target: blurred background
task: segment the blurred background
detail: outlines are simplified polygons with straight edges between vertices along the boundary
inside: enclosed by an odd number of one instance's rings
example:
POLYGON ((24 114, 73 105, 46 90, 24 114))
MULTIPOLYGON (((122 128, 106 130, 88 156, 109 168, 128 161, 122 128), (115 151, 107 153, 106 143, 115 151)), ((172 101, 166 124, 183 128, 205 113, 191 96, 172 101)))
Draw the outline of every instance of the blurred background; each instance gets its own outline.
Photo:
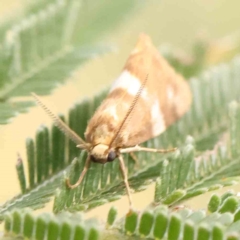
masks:
MULTIPOLYGON (((93 37, 92 41, 113 46, 114 51, 100 56, 93 57, 75 70, 73 75, 69 74, 66 83, 59 83, 51 94, 43 98, 54 112, 66 113, 73 103, 87 96, 91 96, 107 86, 116 78, 121 71, 125 61, 138 38, 139 33, 144 32, 150 35, 156 46, 173 46, 181 52, 191 52, 194 41, 198 38, 204 39, 210 46, 206 58, 205 65, 212 65, 219 61, 231 58, 238 52, 240 43, 239 33, 240 12, 240 0, 186 0, 182 1, 166 0, 133 1, 126 9, 124 4, 106 5, 108 9, 102 9, 102 15, 93 21, 91 25, 87 25, 94 5, 91 1, 84 0, 81 4, 84 9, 83 18, 76 22, 73 35, 77 38, 84 39, 86 35, 77 34, 78 28, 86 26, 88 36, 94 35, 95 28, 101 28, 101 24, 109 23, 108 27, 100 34, 93 37), (111 25, 111 14, 116 15, 115 23, 111 25), (231 51, 230 55, 224 55, 225 51, 231 51)), ((25 143, 26 137, 33 137, 36 131, 41 124, 51 125, 51 121, 39 107, 32 107, 28 113, 20 114, 12 119, 8 125, 0 125, 0 180, 1 184, 0 197, 1 204, 20 192, 15 168, 18 152, 26 160, 25 143)), ((31 12, 38 11, 44 2, 43 0, 0 0, 0 18, 1 38, 15 24, 31 12)), ((134 196, 138 208, 147 205, 147 199, 151 200, 153 195, 153 186, 145 192, 141 193, 143 197, 134 196), (142 204, 139 199, 143 199, 142 204)), ((127 201, 125 198, 118 203, 120 207, 126 205, 127 201)), ((194 203, 201 208, 202 199, 194 203)), ((31 99, 26 93, 22 98, 31 99)))

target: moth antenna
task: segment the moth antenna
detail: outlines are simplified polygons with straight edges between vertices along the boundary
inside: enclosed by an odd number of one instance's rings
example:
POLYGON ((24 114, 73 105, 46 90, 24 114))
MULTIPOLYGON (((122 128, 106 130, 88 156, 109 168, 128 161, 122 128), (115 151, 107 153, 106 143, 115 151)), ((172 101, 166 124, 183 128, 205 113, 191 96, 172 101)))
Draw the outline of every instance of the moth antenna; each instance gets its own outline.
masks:
POLYGON ((80 144, 80 145, 85 147, 87 150, 87 145, 85 141, 80 137, 72 130, 70 129, 68 125, 63 122, 60 118, 53 113, 52 112, 40 99, 35 93, 31 93, 32 95, 35 99, 39 106, 41 106, 43 109, 49 116, 53 120, 55 124, 59 129, 60 130, 68 137, 74 142, 78 145, 80 144))
POLYGON ((145 86, 148 79, 148 73, 144 81, 140 87, 136 95, 133 100, 131 105, 128 110, 119 128, 118 129, 118 130, 112 139, 109 145, 109 149, 110 149, 113 143, 119 135, 123 128, 130 115, 133 111, 136 105, 143 90, 145 86))

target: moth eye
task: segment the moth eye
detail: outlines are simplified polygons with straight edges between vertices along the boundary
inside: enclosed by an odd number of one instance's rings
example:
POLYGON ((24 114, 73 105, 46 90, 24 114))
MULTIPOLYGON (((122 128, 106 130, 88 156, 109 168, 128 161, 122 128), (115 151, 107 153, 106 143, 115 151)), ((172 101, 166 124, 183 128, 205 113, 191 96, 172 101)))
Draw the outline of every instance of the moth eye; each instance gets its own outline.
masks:
POLYGON ((112 162, 117 156, 116 152, 114 151, 110 151, 108 155, 107 161, 110 162, 112 162))
POLYGON ((96 162, 97 162, 96 158, 92 155, 90 155, 90 157, 91 161, 96 162))

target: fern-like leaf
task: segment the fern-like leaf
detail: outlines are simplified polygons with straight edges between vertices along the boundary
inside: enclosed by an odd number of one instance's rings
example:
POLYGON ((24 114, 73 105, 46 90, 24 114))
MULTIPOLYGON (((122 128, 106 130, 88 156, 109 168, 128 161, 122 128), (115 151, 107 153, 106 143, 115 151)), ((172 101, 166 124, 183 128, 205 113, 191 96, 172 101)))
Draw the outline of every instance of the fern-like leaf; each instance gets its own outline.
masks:
POLYGON ((99 222, 94 219, 85 219, 83 214, 65 212, 56 215, 45 213, 36 216, 28 209, 20 210, 16 210, 9 212, 4 215, 4 224, 5 236, 11 237, 11 239, 16 239, 16 237, 21 237, 33 239, 44 239, 49 240, 56 239, 87 239, 91 240, 104 239, 128 239, 131 235, 135 239, 164 239, 168 240, 175 239, 181 239, 185 240, 190 239, 194 240, 201 239, 207 240, 216 239, 229 239, 230 235, 234 239, 238 239, 240 235, 239 205, 240 201, 239 196, 233 192, 227 192, 221 196, 213 195, 209 201, 208 206, 214 206, 217 211, 211 212, 204 210, 195 210, 185 207, 181 207, 178 209, 169 209, 165 204, 157 207, 149 207, 141 212, 137 212, 133 211, 129 214, 118 220, 117 217, 118 211, 114 208, 109 210, 107 223, 99 222), (219 200, 217 204, 213 204, 213 199, 217 197, 219 200))
POLYGON ((20 103, 21 107, 18 107, 19 103, 14 100, 12 108, 10 98, 20 96, 29 96, 30 92, 36 92, 39 94, 47 94, 60 83, 65 81, 73 71, 86 61, 96 56, 109 51, 111 47, 93 45, 95 41, 109 29, 109 23, 113 26, 135 5, 135 1, 130 2, 125 0, 117 3, 107 0, 102 1, 100 5, 90 0, 84 3, 78 0, 57 0, 45 5, 40 5, 45 7, 41 9, 32 9, 32 13, 20 20, 18 24, 14 25, 7 29, 5 35, 0 43, 1 48, 0 55, 0 97, 1 101, 0 106, 0 124, 6 123, 19 112, 25 106, 24 111, 30 106, 27 102, 20 103), (111 11, 111 15, 107 14, 109 18, 108 21, 99 21, 99 18, 106 14, 107 8, 112 6, 116 10, 111 11), (87 8, 89 16, 83 16, 87 8), (97 27, 92 24, 102 24, 97 27), (120 15, 120 8, 122 10, 120 15))
MULTIPOLYGON (((239 58, 228 65, 223 65, 214 68, 208 72, 204 73, 199 79, 192 79, 190 82, 195 98, 191 111, 176 124, 171 127, 163 134, 159 137, 148 141, 145 145, 149 147, 158 147, 179 146, 183 145, 187 135, 191 134, 194 138, 195 142, 189 138, 186 144, 195 145, 200 158, 202 153, 198 151, 204 149, 201 144, 203 140, 215 144, 221 135, 228 127, 229 123, 227 115, 227 106, 230 101, 237 97, 239 85, 238 79, 240 66, 239 58), (206 106, 206 99, 210 97, 211 101, 206 106), (214 139, 211 138, 214 133, 214 139)), ((183 197, 187 198, 221 186, 234 183, 235 178, 231 181, 222 181, 221 177, 230 175, 225 175, 224 166, 228 167, 228 152, 226 152, 226 147, 219 147, 218 154, 214 151, 213 155, 209 155, 210 160, 193 161, 193 150, 185 150, 179 154, 171 155, 169 159, 164 161, 167 157, 163 155, 150 154, 142 153, 137 156, 139 160, 138 166, 134 166, 134 162, 126 157, 130 178, 131 187, 137 191, 143 189, 143 184, 151 179, 156 179, 161 178, 161 184, 164 184, 162 172, 166 161, 174 165, 169 164, 168 168, 178 172, 178 178, 171 182, 172 186, 165 197, 160 193, 159 200, 168 202, 168 204, 173 204, 172 197, 177 196, 179 202, 183 197), (189 189, 183 193, 182 190, 185 186, 189 189), (199 174, 195 176, 196 168, 197 167, 199 174), (209 177, 210 169, 214 173, 209 177), (219 160, 214 166, 215 158, 219 160), (195 162, 201 162, 198 167, 195 162), (195 191, 191 186, 196 188, 199 192, 195 191), (203 163, 207 161, 207 165, 203 163)), ((47 128, 43 127, 36 136, 36 142, 28 139, 28 156, 30 185, 27 185, 29 197, 29 201, 36 198, 40 201, 35 190, 43 191, 42 198, 42 202, 46 201, 44 193, 46 190, 49 195, 54 194, 56 188, 61 186, 63 177, 62 173, 55 177, 51 175, 67 167, 70 161, 79 154, 78 149, 70 142, 65 139, 54 126, 51 132, 47 128), (55 144, 41 145, 51 142, 55 144), (39 190, 44 186, 45 191, 39 190)), ((66 190, 64 184, 61 191, 57 195, 55 209, 57 211, 68 208, 75 209, 88 209, 119 198, 124 193, 124 186, 120 176, 115 172, 118 172, 118 161, 112 163, 103 165, 93 164, 85 179, 79 188, 72 191, 66 190), (61 199, 60 204, 57 204, 59 199, 61 199)), ((77 104, 69 113, 69 125, 73 129, 82 137, 88 120, 98 105, 106 94, 106 90, 92 100, 77 104)), ((85 154, 81 153, 79 159, 73 162, 71 169, 69 173, 72 181, 77 180, 85 159, 85 154)), ((2 209, 3 214, 9 207, 12 209, 19 200, 14 200, 14 202, 6 203, 2 209)), ((237 159, 229 167, 233 167, 238 164, 237 159)), ((237 167, 234 175, 234 177, 237 173, 237 167)), ((21 198, 25 196, 18 196, 21 198)))

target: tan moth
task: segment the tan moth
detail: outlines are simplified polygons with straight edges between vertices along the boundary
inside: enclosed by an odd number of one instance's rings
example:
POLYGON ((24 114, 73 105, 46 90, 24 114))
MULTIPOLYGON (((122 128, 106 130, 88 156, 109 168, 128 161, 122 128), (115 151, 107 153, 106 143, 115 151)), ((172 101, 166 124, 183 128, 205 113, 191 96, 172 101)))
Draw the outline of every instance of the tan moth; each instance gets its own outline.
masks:
POLYGON ((33 94, 40 106, 45 110, 62 132, 76 143, 78 148, 86 150, 88 154, 84 169, 76 183, 72 185, 67 178, 66 183, 69 188, 74 188, 79 185, 90 166, 91 162, 102 163, 102 164, 118 159, 126 188, 131 209, 132 207, 132 202, 126 169, 122 154, 141 151, 165 153, 173 150, 156 149, 141 147, 139 144, 159 135, 170 125, 183 115, 189 108, 192 100, 190 89, 186 81, 179 75, 174 70, 160 54, 158 50, 154 47, 149 36, 141 34, 137 43, 126 62, 122 72, 113 84, 108 95, 93 115, 88 124, 85 134, 85 141, 81 138, 73 131, 60 119, 56 116, 44 105, 36 94, 33 94))

